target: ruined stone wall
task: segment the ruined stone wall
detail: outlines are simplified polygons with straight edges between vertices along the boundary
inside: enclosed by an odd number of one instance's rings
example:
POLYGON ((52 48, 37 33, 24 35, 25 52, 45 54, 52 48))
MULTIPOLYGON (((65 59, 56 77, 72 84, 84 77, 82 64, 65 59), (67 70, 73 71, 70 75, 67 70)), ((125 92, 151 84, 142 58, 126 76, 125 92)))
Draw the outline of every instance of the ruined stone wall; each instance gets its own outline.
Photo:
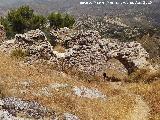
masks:
MULTIPOLYGON (((52 64, 59 66, 62 70, 66 68, 73 68, 79 71, 81 71, 87 73, 91 75, 102 75, 105 70, 106 72, 107 65, 107 61, 110 59, 114 58, 120 61, 125 67, 128 71, 130 73, 135 69, 140 69, 146 67, 151 67, 150 63, 146 60, 150 57, 149 56, 145 49, 142 47, 140 43, 136 42, 119 42, 118 40, 114 39, 102 39, 98 32, 96 31, 91 31, 91 30, 84 32, 82 31, 74 35, 68 39, 63 39, 62 39, 65 44, 66 42, 66 52, 62 53, 58 53, 57 51, 53 51, 51 44, 47 41, 47 39, 45 35, 41 30, 37 29, 38 30, 33 30, 28 32, 24 34, 17 34, 15 37, 13 44, 12 50, 20 48, 27 52, 28 54, 26 61, 26 62, 31 63, 38 60, 42 59, 46 60, 52 64)), ((65 38, 66 33, 64 34, 61 33, 63 36, 65 38)), ((60 37, 55 38, 58 39, 62 37, 60 37)))
POLYGON ((1 24, 0 27, 0 43, 1 43, 5 40, 6 36, 4 28, 1 24))
POLYGON ((63 54, 65 54, 62 59, 64 59, 63 61, 65 66, 67 66, 76 68, 81 71, 86 72, 93 75, 101 73, 106 69, 106 63, 109 59, 113 58, 117 59, 125 66, 129 73, 131 73, 134 69, 138 69, 146 67, 151 67, 150 63, 146 60, 149 58, 149 54, 146 51, 141 45, 141 44, 135 41, 136 42, 119 42, 118 40, 114 39, 102 39, 98 32, 89 30, 90 31, 85 32, 81 32, 72 37, 68 40, 64 41, 69 49, 63 54))

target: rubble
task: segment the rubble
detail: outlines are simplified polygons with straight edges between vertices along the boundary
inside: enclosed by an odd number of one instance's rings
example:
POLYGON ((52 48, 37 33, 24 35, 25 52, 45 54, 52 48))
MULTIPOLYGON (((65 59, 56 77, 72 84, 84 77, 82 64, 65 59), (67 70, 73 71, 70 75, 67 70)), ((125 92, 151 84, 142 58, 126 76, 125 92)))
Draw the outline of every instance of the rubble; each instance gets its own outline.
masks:
POLYGON ((22 113, 22 112, 24 113, 26 117, 31 117, 37 119, 43 118, 47 116, 51 117, 55 117, 55 113, 53 111, 49 111, 49 110, 38 103, 33 101, 25 101, 19 98, 11 97, 6 98, 2 99, 3 104, 2 107, 4 111, 8 111, 9 114, 13 116, 17 116, 18 113, 22 113))

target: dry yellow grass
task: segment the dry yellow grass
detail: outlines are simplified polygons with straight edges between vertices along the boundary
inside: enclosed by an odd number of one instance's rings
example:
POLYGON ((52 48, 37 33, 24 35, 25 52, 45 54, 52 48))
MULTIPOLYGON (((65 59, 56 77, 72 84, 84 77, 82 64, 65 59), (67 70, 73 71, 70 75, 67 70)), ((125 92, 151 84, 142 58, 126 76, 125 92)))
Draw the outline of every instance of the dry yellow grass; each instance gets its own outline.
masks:
POLYGON ((148 104, 151 109, 150 113, 151 115, 150 120, 160 120, 160 80, 158 80, 154 82, 149 84, 139 83, 132 83, 126 86, 128 90, 135 94, 143 96, 144 99, 148 104))
POLYGON ((99 80, 95 81, 91 81, 89 82, 82 80, 78 77, 65 74, 52 69, 51 70, 52 66, 47 65, 43 64, 39 64, 30 66, 25 65, 8 57, 1 53, 0 54, 0 82, 1 94, 3 94, 3 97, 8 96, 13 96, 18 97, 29 100, 35 100, 44 105, 55 110, 60 115, 64 112, 70 112, 80 117, 81 120, 113 120, 111 119, 120 120, 130 120, 130 114, 133 109, 135 105, 135 99, 136 95, 141 95, 149 105, 151 109, 151 120, 158 120, 160 111, 159 103, 160 99, 160 93, 159 95, 160 87, 160 82, 156 82, 148 84, 140 83, 131 83, 122 85, 119 89, 116 89, 109 84, 108 82, 99 80), (73 94, 71 90, 71 86, 81 86, 85 86, 89 88, 96 88, 107 96, 107 100, 106 101, 98 99, 81 98, 73 94), (70 87, 65 88, 58 90, 51 90, 52 95, 47 96, 42 94, 38 95, 38 91, 53 83, 58 83, 69 84, 70 87), (32 84, 26 88, 20 83, 25 80, 30 80, 32 84), (135 95, 130 95, 133 93, 135 95))

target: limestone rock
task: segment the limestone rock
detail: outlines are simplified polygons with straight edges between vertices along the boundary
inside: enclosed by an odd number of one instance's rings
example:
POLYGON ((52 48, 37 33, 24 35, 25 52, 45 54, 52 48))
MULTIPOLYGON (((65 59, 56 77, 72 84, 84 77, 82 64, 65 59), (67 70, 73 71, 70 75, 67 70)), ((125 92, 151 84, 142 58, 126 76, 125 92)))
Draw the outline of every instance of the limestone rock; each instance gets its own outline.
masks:
POLYGON ((11 97, 6 98, 2 99, 3 103, 2 109, 3 108, 6 112, 7 110, 10 115, 7 116, 15 116, 19 113, 22 112, 24 113, 26 117, 31 117, 37 119, 43 118, 49 115, 49 114, 54 117, 55 117, 54 114, 54 112, 50 113, 52 112, 50 111, 49 110, 38 103, 34 101, 26 101, 19 98, 11 97))
POLYGON ((64 113, 63 116, 64 114, 64 120, 80 120, 78 117, 72 114, 68 113, 64 113))
POLYGON ((73 89, 74 94, 80 97, 84 97, 92 99, 96 98, 100 98, 104 99, 107 97, 101 93, 101 92, 96 89, 92 89, 94 88, 90 89, 83 86, 79 87, 77 87, 75 86, 73 89))

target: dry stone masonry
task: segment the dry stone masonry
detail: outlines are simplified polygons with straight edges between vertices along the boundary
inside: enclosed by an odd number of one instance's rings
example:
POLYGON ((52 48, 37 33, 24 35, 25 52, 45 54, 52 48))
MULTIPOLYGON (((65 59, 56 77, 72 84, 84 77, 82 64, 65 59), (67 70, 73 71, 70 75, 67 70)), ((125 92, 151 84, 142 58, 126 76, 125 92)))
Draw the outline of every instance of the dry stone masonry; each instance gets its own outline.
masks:
POLYGON ((6 36, 4 28, 1 24, 0 27, 0 43, 1 43, 5 40, 6 36))
POLYGON ((70 40, 65 42, 67 46, 68 50, 64 53, 63 60, 65 66, 73 67, 76 68, 81 71, 86 72, 93 75, 101 73, 106 69, 106 64, 108 60, 114 58, 118 60, 125 66, 129 73, 130 73, 136 68, 140 68, 147 67, 145 66, 151 67, 148 61, 146 60, 150 57, 149 56, 145 49, 142 47, 140 43, 136 42, 119 42, 118 40, 114 39, 102 39, 98 32, 89 30, 90 31, 85 32, 81 32, 76 35, 70 40))
POLYGON ((76 31, 68 28, 66 27, 62 28, 58 29, 60 30, 54 30, 54 29, 50 31, 51 41, 51 43, 55 44, 54 45, 58 44, 62 45, 66 45, 65 44, 66 41, 70 41, 72 38, 73 37, 76 35, 76 31))
POLYGON ((26 61, 29 63, 42 59, 46 60, 51 63, 57 65, 61 68, 65 69, 66 68, 73 68, 80 71, 87 73, 91 75, 98 75, 102 76, 103 72, 106 71, 107 65, 107 61, 113 58, 114 58, 120 61, 125 67, 128 71, 130 73, 135 69, 146 68, 150 67, 151 69, 151 66, 147 60, 149 56, 145 49, 142 47, 140 43, 136 42, 119 42, 118 40, 114 39, 109 39, 111 38, 105 39, 101 38, 101 37, 97 31, 87 30, 89 31, 79 31, 71 35, 70 30, 71 32, 71 30, 67 28, 63 28, 58 31, 52 31, 51 33, 54 40, 58 43, 65 43, 66 52, 62 53, 58 53, 57 51, 53 51, 51 44, 47 41, 47 39, 45 35, 42 31, 38 29, 36 30, 32 30, 28 32, 23 34, 19 34, 15 35, 15 39, 10 43, 11 42, 3 42, 5 43, 0 46, 1 51, 5 48, 13 48, 10 50, 21 49, 27 53, 26 61), (8 45, 12 46, 10 47, 6 46, 8 45))
POLYGON ((25 50, 28 54, 28 55, 33 57, 31 58, 35 60, 43 58, 49 60, 53 54, 52 46, 50 44, 47 40, 45 35, 41 30, 37 29, 38 30, 33 30, 28 32, 24 34, 17 34, 15 37, 15 48, 18 49, 20 48, 25 50))

